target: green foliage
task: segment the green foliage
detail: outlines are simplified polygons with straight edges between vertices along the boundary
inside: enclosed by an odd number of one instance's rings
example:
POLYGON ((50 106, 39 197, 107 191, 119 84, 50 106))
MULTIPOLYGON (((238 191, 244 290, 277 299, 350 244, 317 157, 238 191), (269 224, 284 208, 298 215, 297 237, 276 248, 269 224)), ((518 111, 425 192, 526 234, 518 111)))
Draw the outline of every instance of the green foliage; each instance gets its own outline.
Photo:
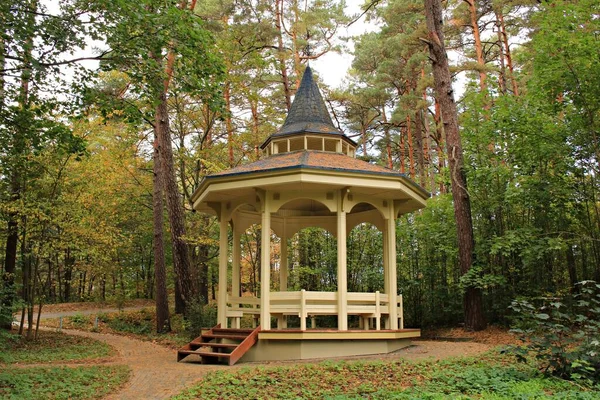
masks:
POLYGON ((527 300, 514 300, 510 308, 515 312, 514 327, 513 332, 519 334, 524 346, 510 348, 523 362, 531 357, 535 358, 544 372, 564 378, 596 384, 600 383, 600 285, 592 281, 586 281, 578 284, 575 288, 578 292, 562 299, 558 298, 542 298, 543 305, 536 306, 527 300))
POLYGON ((206 304, 200 301, 193 301, 188 307, 184 320, 184 328, 189 337, 193 339, 199 336, 201 329, 210 328, 216 325, 217 321, 217 306, 213 303, 206 304))
POLYGON ((17 292, 15 285, 10 285, 0 284, 0 326, 5 326, 12 323, 14 319, 13 315, 17 311, 19 307, 19 303, 16 296, 17 292))
POLYGON ((0 335, 0 346, 3 350, 0 353, 0 363, 42 363, 60 361, 69 361, 91 359, 105 357, 112 355, 114 351, 109 345, 92 339, 55 332, 47 332, 43 331, 38 333, 38 340, 28 340, 24 337, 16 335, 8 335, 4 334, 0 335))
POLYGON ((430 361, 415 363, 402 360, 347 362, 328 361, 315 364, 303 364, 281 367, 247 368, 236 371, 221 371, 209 373, 203 381, 174 398, 179 400, 198 399, 218 399, 226 396, 233 399, 262 398, 292 399, 303 398, 350 399, 443 399, 452 398, 521 399, 570 398, 591 399, 598 396, 600 392, 576 387, 565 381, 541 376, 535 369, 524 365, 512 365, 512 358, 495 354, 486 354, 481 359, 461 358, 442 361, 430 361))
POLYGON ((94 366, 73 368, 63 367, 37 367, 0 370, 0 398, 9 400, 28 399, 34 400, 57 399, 100 399, 112 392, 128 380, 130 373, 129 367, 124 366, 94 366))
POLYGON ((89 317, 82 315, 84 314, 79 313, 69 317, 70 322, 76 326, 80 327, 89 322, 89 317))
POLYGON ((153 332, 155 326, 152 313, 145 310, 138 312, 119 312, 107 321, 108 326, 115 331, 145 335, 153 332))

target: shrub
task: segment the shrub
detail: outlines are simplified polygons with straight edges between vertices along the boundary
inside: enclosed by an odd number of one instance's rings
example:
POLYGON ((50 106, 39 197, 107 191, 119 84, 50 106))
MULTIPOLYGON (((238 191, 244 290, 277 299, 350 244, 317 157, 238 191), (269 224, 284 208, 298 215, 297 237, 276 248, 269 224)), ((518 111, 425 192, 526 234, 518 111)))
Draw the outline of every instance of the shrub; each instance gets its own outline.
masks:
POLYGON ((80 313, 77 313, 69 318, 71 323, 76 326, 81 327, 89 322, 89 318, 80 313))
POLYGON ((188 305, 187 312, 185 318, 184 328, 191 338, 195 338, 199 335, 202 328, 209 328, 216 325, 217 317, 217 309, 215 304, 205 304, 201 301, 194 301, 188 305))
POLYGON ((4 326, 8 326, 13 323, 13 315, 18 309, 20 305, 17 296, 16 285, 8 286, 3 285, 0 281, 0 327, 4 326))
POLYGON ((544 372, 566 379, 587 381, 587 383, 600 383, 600 285, 592 281, 585 281, 577 284, 575 293, 562 299, 556 298, 542 298, 542 303, 536 306, 528 300, 514 300, 510 307, 516 314, 513 332, 518 334, 524 345, 510 348, 521 361, 525 361, 533 355, 544 372))
POLYGON ((142 310, 143 311, 129 313, 121 312, 116 316, 110 319, 107 323, 110 328, 116 331, 137 334, 147 334, 153 331, 153 325, 152 317, 149 313, 142 310))

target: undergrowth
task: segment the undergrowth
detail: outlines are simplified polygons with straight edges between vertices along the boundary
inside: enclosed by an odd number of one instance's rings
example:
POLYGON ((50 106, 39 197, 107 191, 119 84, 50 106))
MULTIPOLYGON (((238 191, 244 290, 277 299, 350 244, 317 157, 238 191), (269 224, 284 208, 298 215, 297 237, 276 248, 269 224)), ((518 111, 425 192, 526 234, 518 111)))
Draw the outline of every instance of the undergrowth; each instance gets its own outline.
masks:
POLYGON ((0 398, 8 400, 26 399, 31 400, 60 399, 99 399, 116 390, 128 380, 130 372, 128 366, 93 366, 76 368, 62 367, 37 367, 0 370, 0 398))
POLYGON ((115 352, 109 345, 92 339, 53 332, 40 331, 38 340, 27 340, 23 337, 16 335, 0 335, 0 363, 40 363, 62 361, 70 361, 106 357, 111 355, 115 352))
POLYGON ((479 358, 457 358, 440 361, 410 362, 405 360, 345 362, 327 362, 289 366, 244 369, 227 372, 218 371, 208 374, 201 383, 177 396, 176 400, 229 398, 234 399, 263 398, 286 399, 441 399, 479 398, 500 399, 534 399, 557 398, 594 399, 600 397, 600 392, 589 388, 584 389, 569 382, 543 376, 532 366, 515 363, 514 357, 489 353, 479 358))

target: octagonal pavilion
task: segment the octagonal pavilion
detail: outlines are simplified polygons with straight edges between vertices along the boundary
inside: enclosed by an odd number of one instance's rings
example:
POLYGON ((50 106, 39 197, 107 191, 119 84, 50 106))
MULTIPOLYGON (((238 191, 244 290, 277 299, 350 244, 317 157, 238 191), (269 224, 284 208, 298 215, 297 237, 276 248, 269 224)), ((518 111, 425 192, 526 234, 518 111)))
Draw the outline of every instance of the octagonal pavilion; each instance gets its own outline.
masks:
POLYGON ((320 331, 312 319, 311 328, 307 328, 307 319, 319 315, 337 315, 337 337, 344 333, 356 338, 360 331, 365 337, 386 340, 418 336, 418 330, 404 330, 402 299, 397 290, 395 221, 399 216, 425 207, 429 193, 399 172, 355 158, 357 143, 335 127, 309 67, 307 67, 284 125, 261 145, 263 159, 206 176, 193 195, 194 207, 197 211, 216 214, 220 222, 220 240, 218 302, 218 323, 223 327, 240 328, 240 318, 247 314, 253 315, 260 324, 260 339, 275 341, 281 334, 294 332, 298 340, 312 338, 316 340, 320 331), (288 257, 287 240, 305 227, 321 227, 337 237, 337 288, 336 292, 288 291, 288 257), (347 291, 347 237, 352 228, 366 222, 375 225, 383 234, 384 292, 356 293, 347 291), (241 235, 253 224, 261 225, 260 297, 242 296, 240 281, 241 235), (279 291, 271 291, 271 230, 280 238, 279 291), (348 318, 351 314, 359 316, 361 331, 348 330, 348 318), (300 329, 287 329, 287 316, 300 317, 300 329), (232 251, 229 255, 228 226, 232 227, 232 251), (231 286, 228 280, 231 259, 231 286))

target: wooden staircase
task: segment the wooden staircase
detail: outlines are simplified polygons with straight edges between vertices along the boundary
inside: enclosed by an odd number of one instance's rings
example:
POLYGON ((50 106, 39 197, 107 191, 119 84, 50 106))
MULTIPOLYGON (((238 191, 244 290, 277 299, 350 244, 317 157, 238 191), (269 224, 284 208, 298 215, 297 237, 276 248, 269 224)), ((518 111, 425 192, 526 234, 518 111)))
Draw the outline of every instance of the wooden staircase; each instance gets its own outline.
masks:
POLYGON ((226 361, 228 365, 233 365, 257 342, 260 326, 254 329, 239 329, 221 328, 219 324, 178 350, 177 357, 178 362, 190 355, 199 355, 203 364, 214 364, 226 361))

